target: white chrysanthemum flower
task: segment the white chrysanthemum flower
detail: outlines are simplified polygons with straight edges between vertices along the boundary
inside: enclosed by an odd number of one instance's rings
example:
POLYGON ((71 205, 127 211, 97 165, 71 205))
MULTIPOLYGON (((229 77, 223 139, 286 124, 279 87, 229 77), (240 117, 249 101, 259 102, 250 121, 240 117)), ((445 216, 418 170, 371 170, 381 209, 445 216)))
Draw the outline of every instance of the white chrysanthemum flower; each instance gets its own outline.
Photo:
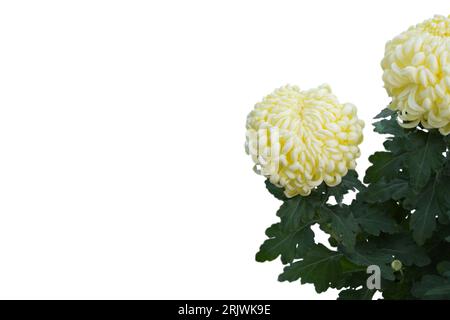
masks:
POLYGON ((402 126, 411 128, 416 126, 420 123, 427 129, 438 128, 441 134, 446 135, 450 133, 450 16, 437 16, 433 18, 410 28, 386 44, 385 55, 381 64, 384 71, 383 78, 387 92, 393 98, 390 108, 398 111, 402 126))
POLYGON ((284 188, 286 196, 291 197, 299 194, 304 196, 309 195, 312 189, 320 185, 323 181, 329 186, 337 186, 350 169, 354 169, 356 165, 355 160, 361 155, 358 146, 362 141, 364 122, 357 118, 356 107, 351 104, 340 104, 326 84, 317 88, 302 92, 297 86, 285 86, 278 89, 263 99, 248 116, 246 125, 247 131, 247 140, 246 144, 247 152, 251 154, 258 172, 269 178, 272 183, 284 188))

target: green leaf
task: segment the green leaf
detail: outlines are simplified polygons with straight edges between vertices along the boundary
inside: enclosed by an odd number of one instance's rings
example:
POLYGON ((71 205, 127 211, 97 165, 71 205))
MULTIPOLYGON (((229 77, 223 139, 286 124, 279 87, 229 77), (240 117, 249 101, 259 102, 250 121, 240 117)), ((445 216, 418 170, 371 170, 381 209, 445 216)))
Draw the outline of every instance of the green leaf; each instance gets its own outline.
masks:
POLYGON ((363 195, 364 200, 370 203, 381 203, 387 201, 391 199, 398 200, 408 195, 409 185, 407 181, 400 179, 394 179, 388 182, 383 178, 375 183, 370 184, 368 188, 365 191, 363 195))
POLYGON ((438 300, 443 299, 450 299, 450 280, 439 276, 433 275, 425 275, 420 282, 416 283, 416 284, 413 288, 412 292, 417 298, 438 300))
POLYGON ((259 251, 256 255, 256 261, 261 262, 274 260, 279 256, 281 256, 281 260, 284 265, 293 261, 295 257, 301 253, 305 253, 315 244, 314 239, 314 232, 310 229, 310 224, 306 224, 302 226, 297 230, 293 232, 286 232, 282 230, 279 223, 273 225, 266 230, 266 234, 269 238, 261 246, 259 251))
POLYGON ((334 206, 333 214, 331 214, 331 228, 334 235, 348 250, 353 250, 356 240, 356 234, 358 233, 359 229, 357 222, 350 211, 349 212, 348 207, 341 208, 334 206))
MULTIPOLYGON (((377 152, 368 158, 373 165, 368 168, 364 182, 369 183, 373 183, 381 180, 384 176, 385 182, 399 177, 400 169, 404 169, 404 163, 406 162, 409 172, 410 181, 412 186, 417 189, 423 187, 431 177, 432 173, 442 168, 444 164, 444 158, 442 154, 445 150, 445 143, 441 135, 431 132, 415 131, 409 134, 405 134, 405 132, 396 132, 383 127, 385 133, 391 133, 396 136, 387 140, 384 145, 388 152, 377 152)), ((383 120, 379 123, 385 124, 387 120, 383 120)))
POLYGON ((447 218, 442 220, 444 221, 450 217, 450 199, 449 195, 450 185, 450 180, 444 176, 437 175, 431 180, 425 188, 418 196, 416 210, 411 217, 410 226, 413 231, 414 238, 418 244, 423 244, 427 239, 431 237, 436 227, 436 217, 447 218))
POLYGON ((414 213, 411 215, 410 226, 413 231, 413 236, 415 240, 419 245, 423 245, 428 238, 430 238, 433 232, 436 228, 436 217, 440 212, 440 208, 437 185, 439 181, 436 177, 435 181, 430 181, 427 186, 418 197, 417 207, 414 213))
POLYGON ((397 177, 400 169, 402 165, 405 158, 404 154, 396 155, 390 152, 375 152, 371 157, 370 155, 369 160, 373 165, 367 169, 365 179, 364 177, 364 182, 369 183, 373 183, 379 181, 383 176, 386 180, 390 180, 397 177))
POLYGON ((450 278, 450 261, 441 261, 437 266, 437 271, 443 276, 450 278))
POLYGON ((416 209, 418 201, 419 201, 420 193, 415 190, 411 188, 409 188, 409 191, 406 195, 405 193, 405 198, 403 199, 399 202, 403 208, 404 208, 409 211, 414 210, 416 209))
POLYGON ((410 300, 415 298, 411 293, 411 283, 408 281, 382 281, 381 285, 383 298, 387 300, 410 300))
MULTIPOLYGON (((343 273, 350 274, 354 274, 352 275, 358 274, 358 276, 363 273, 363 279, 365 284, 367 277, 366 271, 368 269, 364 266, 357 265, 352 262, 345 257, 343 257, 340 261, 343 272, 343 273)), ((356 284, 349 282, 348 285, 353 288, 359 287, 361 285, 360 278, 356 284), (354 285, 356 286, 351 286, 354 285)))
POLYGON ((367 280, 369 276, 367 272, 367 266, 360 266, 350 262, 345 256, 341 261, 344 276, 343 280, 344 280, 342 287, 346 287, 354 289, 360 288, 362 286, 367 288, 367 280), (346 261, 353 265, 350 269, 346 268, 342 263, 342 261, 346 261))
POLYGON ((425 297, 429 297, 435 299, 439 297, 443 299, 450 299, 450 281, 446 280, 445 283, 436 286, 432 288, 425 293, 425 297))
POLYGON ((397 231, 398 229, 396 222, 386 211, 386 208, 383 206, 376 206, 360 202, 354 201, 351 206, 351 210, 357 222, 362 229, 369 234, 377 236, 381 233, 379 232, 393 233, 397 231))
POLYGON ((375 127, 374 131, 381 134, 391 134, 398 137, 405 136, 408 132, 398 124, 396 117, 393 117, 389 119, 384 119, 373 124, 374 128, 375 127))
POLYGON ((357 171, 351 170, 342 178, 342 182, 338 185, 333 187, 327 187, 328 195, 330 196, 334 196, 338 204, 342 202, 344 195, 351 191, 362 190, 365 186, 359 181, 357 171))
POLYGON ((388 138, 383 144, 386 150, 391 152, 396 155, 400 155, 409 151, 410 151, 409 146, 410 142, 409 141, 409 137, 407 136, 398 137, 394 136, 395 137, 388 138))
POLYGON ((450 147, 450 135, 446 135, 448 136, 444 136, 444 140, 448 147, 450 147))
POLYGON ((409 233, 402 233, 404 234, 386 235, 383 237, 375 239, 377 246, 380 250, 382 252, 392 256, 392 260, 397 259, 401 261, 403 265, 409 266, 414 265, 421 267, 428 265, 431 261, 427 255, 424 248, 418 246, 413 240, 409 233))
POLYGON ((284 268, 283 272, 279 277, 279 281, 295 281, 300 278, 302 284, 306 283, 310 283, 314 284, 317 292, 324 292, 330 287, 335 287, 342 276, 342 270, 340 260, 343 256, 342 253, 331 251, 321 244, 317 244, 311 248, 303 260, 295 262, 284 268))
POLYGON ((448 156, 443 169, 443 174, 447 176, 450 176, 450 157, 448 156))
POLYGON ((283 188, 278 187, 271 183, 269 179, 265 180, 266 189, 273 195, 273 196, 279 200, 284 201, 286 201, 288 198, 285 196, 283 188))
POLYGON ((394 274, 389 264, 393 261, 392 256, 380 250, 373 245, 363 242, 357 244, 354 251, 349 252, 344 248, 340 248, 345 252, 345 256, 351 261, 356 264, 365 266, 376 265, 380 267, 382 277, 388 280, 394 280, 395 278, 394 274))
POLYGON ((443 244, 443 245, 447 245, 446 242, 450 242, 450 224, 448 225, 438 224, 438 227, 436 231, 436 241, 443 244))
POLYGON ((310 198, 297 196, 284 202, 281 206, 277 212, 277 216, 281 217, 281 227, 286 230, 291 231, 295 231, 299 226, 312 220, 314 216, 315 212, 315 207, 316 203, 310 198))
POLYGON ((448 219, 449 217, 450 219, 450 178, 449 178, 445 176, 441 176, 437 177, 439 180, 439 184, 437 188, 438 194, 438 200, 440 208, 441 215, 446 215, 448 219))
POLYGON ((347 289, 340 292, 339 295, 338 300, 372 300, 373 296, 374 295, 376 291, 375 290, 371 290, 363 286, 362 288, 358 289, 347 289))
POLYGON ((396 111, 392 110, 388 108, 385 108, 378 114, 374 117, 374 119, 385 118, 396 115, 396 111))
POLYGON ((408 163, 411 184, 414 188, 419 189, 427 184, 433 171, 436 171, 442 168, 444 163, 444 158, 442 154, 445 150, 446 147, 441 135, 435 134, 430 132, 428 133, 417 131, 410 135, 412 149, 408 154, 407 165, 408 163))

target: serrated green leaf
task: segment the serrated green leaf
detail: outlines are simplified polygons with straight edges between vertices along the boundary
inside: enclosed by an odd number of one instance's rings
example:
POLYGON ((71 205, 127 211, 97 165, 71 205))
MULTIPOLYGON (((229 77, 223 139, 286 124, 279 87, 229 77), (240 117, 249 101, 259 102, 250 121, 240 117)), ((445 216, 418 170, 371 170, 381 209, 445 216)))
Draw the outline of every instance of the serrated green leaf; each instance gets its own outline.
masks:
POLYGON ((269 179, 268 179, 266 180, 265 181, 266 189, 276 198, 279 200, 284 201, 288 200, 284 193, 284 189, 276 186, 275 185, 271 183, 269 179))
POLYGON ((442 168, 444 164, 444 158, 442 154, 445 150, 446 147, 441 135, 435 134, 430 132, 428 133, 417 131, 410 135, 411 147, 412 150, 408 153, 408 158, 407 162, 409 170, 411 184, 414 188, 419 189, 427 184, 433 172, 442 168))
POLYGON ((389 233, 395 233, 398 229, 396 222, 386 211, 386 208, 383 206, 376 206, 359 202, 353 202, 350 208, 357 222, 362 229, 369 234, 377 236, 382 232, 389 233))
POLYGON ((382 179, 378 181, 369 185, 365 191, 363 195, 364 200, 370 203, 381 203, 389 200, 390 199, 398 200, 408 195, 409 185, 407 181, 400 179, 394 179, 390 181, 386 181, 382 179))
POLYGON ((341 278, 341 282, 340 284, 342 288, 347 288, 356 289, 362 286, 366 286, 368 277, 367 270, 366 266, 357 265, 350 261, 344 256, 340 261, 342 270, 344 277, 341 278))
POLYGON ((386 140, 383 144, 386 150, 391 152, 396 155, 400 155, 408 152, 409 151, 409 141, 407 136, 398 137, 394 136, 386 140))
POLYGON ((315 212, 315 204, 312 200, 312 198, 298 196, 285 201, 283 203, 277 212, 277 216, 279 216, 281 220, 281 227, 285 230, 291 231, 295 231, 301 225, 308 222, 313 219, 315 212))
POLYGON ((378 114, 373 118, 376 119, 377 119, 390 117, 395 115, 396 113, 397 112, 388 108, 385 108, 378 114))
POLYGON ((327 190, 329 196, 334 196, 337 203, 342 203, 344 195, 351 191, 362 190, 365 186, 359 181, 357 171, 351 170, 342 178, 342 182, 338 185, 333 187, 328 187, 327 190))
POLYGON ((410 222, 410 227, 413 231, 413 238, 419 245, 423 245, 428 238, 430 238, 433 232, 436 228, 436 217, 440 212, 440 208, 437 185, 438 187, 438 179, 433 180, 435 181, 430 181, 427 186, 424 190, 419 196, 417 203, 417 207, 414 213, 412 214, 410 222))
POLYGON ((407 232, 402 234, 386 235, 383 237, 378 238, 374 240, 376 242, 377 246, 381 252, 385 253, 392 256, 392 259, 397 259, 401 261, 403 265, 409 266, 414 265, 421 267, 428 265, 431 261, 427 255, 424 248, 418 246, 407 232))
POLYGON ((423 244, 427 239, 431 237, 436 227, 436 217, 439 217, 441 221, 449 220, 450 214, 450 199, 449 195, 450 185, 450 180, 445 176, 438 175, 433 177, 433 178, 417 197, 417 203, 416 208, 411 217, 410 226, 413 231, 414 238, 418 244, 423 244))
POLYGON ((342 270, 340 260, 343 256, 342 253, 331 251, 321 244, 317 244, 311 248, 303 260, 295 262, 284 268, 283 272, 279 277, 279 281, 287 281, 291 282, 300 279, 302 284, 306 283, 310 283, 314 284, 317 292, 324 292, 330 287, 335 287, 342 276, 342 270))
MULTIPOLYGON (((343 273, 348 274, 353 274, 357 273, 359 274, 363 273, 363 278, 359 278, 364 280, 364 284, 367 278, 367 274, 366 272, 367 268, 364 266, 359 265, 355 264, 349 260, 345 257, 343 257, 340 261, 343 273)), ((359 287, 361 284, 361 282, 357 282, 357 284, 349 283, 347 284, 353 288, 359 287), (354 287, 351 285, 355 285, 354 287)))
POLYGON ((315 244, 314 239, 314 232, 310 229, 310 224, 306 224, 302 226, 297 230, 293 232, 286 232, 281 228, 279 223, 273 225, 266 230, 266 234, 269 238, 261 246, 259 251, 256 255, 256 261, 262 262, 275 260, 278 256, 281 256, 281 260, 284 265, 293 261, 295 257, 302 253, 305 253, 315 244))
POLYGON ((417 206, 417 202, 418 204, 420 193, 414 190, 415 189, 410 188, 408 194, 407 192, 406 197, 399 202, 403 208, 404 208, 409 211, 414 210, 417 206))
POLYGON ((389 119, 384 119, 374 123, 373 125, 374 127, 374 131, 381 134, 390 134, 398 137, 405 136, 408 132, 398 124, 396 117, 393 117, 389 119))
POLYGON ((397 177, 400 169, 405 159, 405 154, 396 155, 390 152, 376 152, 371 156, 369 157, 369 161, 373 164, 367 170, 364 182, 369 183, 373 183, 379 181, 383 177, 387 180, 393 179, 397 177))
POLYGON ((345 256, 351 261, 356 264, 365 266, 376 265, 380 267, 382 277, 388 280, 394 280, 395 278, 394 274, 389 264, 392 262, 392 256, 380 250, 373 245, 363 242, 356 245, 354 251, 349 252, 344 248, 340 248, 345 252, 345 256))
POLYGON ((433 275, 425 275, 421 280, 421 281, 415 284, 412 291, 417 298, 438 300, 443 299, 450 299, 450 280, 439 276, 433 275))
POLYGON ((339 295, 338 300, 372 300, 373 296, 374 295, 376 291, 375 290, 371 290, 365 287, 363 287, 359 289, 347 289, 340 292, 339 295))
POLYGON ((349 250, 353 250, 356 240, 356 234, 358 233, 359 229, 357 222, 348 207, 342 207, 334 206, 333 212, 331 215, 331 228, 334 236, 349 250))

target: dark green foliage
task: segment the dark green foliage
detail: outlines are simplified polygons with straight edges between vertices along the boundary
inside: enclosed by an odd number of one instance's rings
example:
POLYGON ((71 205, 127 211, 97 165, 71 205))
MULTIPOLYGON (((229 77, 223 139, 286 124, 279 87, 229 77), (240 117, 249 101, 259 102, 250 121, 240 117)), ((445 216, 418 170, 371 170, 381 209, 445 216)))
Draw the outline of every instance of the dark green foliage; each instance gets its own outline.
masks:
POLYGON ((376 206, 369 203, 354 201, 351 206, 351 210, 356 218, 355 217, 356 221, 363 230, 368 234, 378 236, 382 232, 389 233, 393 233, 399 230, 395 220, 389 213, 389 206, 376 206))
POLYGON ((266 187, 275 197, 283 202, 276 215, 281 219, 266 230, 267 238, 256 255, 256 261, 271 261, 279 257, 285 266, 283 273, 279 277, 279 281, 297 281, 314 284, 318 293, 331 288, 341 289, 339 300, 371 300, 376 290, 366 288, 366 281, 369 276, 366 272, 367 266, 376 265, 380 267, 382 280, 380 290, 384 299, 450 299, 450 136, 444 137, 437 130, 403 129, 398 124, 395 112, 385 108, 376 118, 375 131, 388 136, 384 144, 385 150, 375 152, 369 159, 371 163, 364 178, 366 186, 361 183, 355 171, 350 171, 336 187, 319 186, 307 197, 287 198, 281 189, 266 181, 266 187), (328 234, 330 249, 315 241, 311 227, 317 224, 328 234), (357 192, 356 199, 349 204, 343 203, 344 197, 348 192, 357 192), (394 270, 391 265, 394 260, 401 261, 401 267, 394 270), (337 204, 331 204, 330 198, 335 198, 337 204))
POLYGON ((443 299, 450 299, 450 280, 448 277, 444 277, 435 275, 425 275, 420 282, 416 284, 413 288, 413 293, 415 297, 425 299, 430 299, 434 300, 443 299))
POLYGON ((266 229, 266 235, 270 238, 264 242, 256 256, 256 260, 260 262, 271 261, 280 256, 283 263, 287 263, 292 262, 297 255, 307 252, 314 244, 314 234, 310 227, 309 223, 299 226, 297 230, 289 232, 284 231, 281 227, 279 222, 266 229))
POLYGON ((410 223, 410 226, 413 232, 414 239, 420 244, 424 244, 427 239, 431 237, 436 227, 436 217, 442 214, 445 214, 449 208, 444 205, 443 201, 446 201, 445 197, 448 191, 442 188, 440 179, 437 175, 433 181, 429 181, 426 187, 419 196, 417 203, 416 210, 412 215, 410 223), (441 213, 441 209, 445 211, 441 213))
POLYGON ((426 133, 422 131, 416 131, 410 135, 410 139, 411 143, 410 148, 411 150, 408 154, 407 164, 409 172, 411 185, 418 190, 426 185, 430 178, 433 172, 440 170, 443 166, 445 158, 442 154, 445 150, 446 147, 442 137, 439 133, 434 132, 426 133))
POLYGON ((388 108, 385 108, 378 114, 373 118, 376 119, 382 119, 386 118, 391 119, 393 118, 396 119, 396 111, 392 110, 388 108))
POLYGON ((297 197, 285 201, 277 212, 277 216, 279 216, 281 220, 281 226, 283 230, 293 231, 303 224, 311 220, 315 214, 315 210, 314 206, 308 198, 297 197))
POLYGON ((276 198, 282 201, 288 200, 287 199, 287 197, 285 196, 283 188, 278 187, 273 184, 268 180, 265 181, 265 182, 267 190, 276 198))
POLYGON ((364 200, 369 203, 382 203, 387 201, 391 199, 395 200, 399 200, 408 196, 409 184, 407 180, 397 178, 387 182, 383 178, 378 181, 372 184, 367 188, 367 192, 363 193, 364 200))
MULTIPOLYGON (((360 242, 353 251, 343 247, 340 249, 345 252, 347 258, 352 262, 357 265, 364 266, 376 265, 380 267, 382 277, 389 280, 393 280, 395 279, 393 270, 391 269, 389 265, 393 260, 391 255, 378 248, 370 242, 360 242)), ((365 283, 361 284, 365 286, 365 283)))
POLYGON ((355 289, 349 288, 351 289, 346 289, 340 292, 338 300, 372 300, 373 295, 375 294, 375 290, 370 290, 365 287, 363 287, 359 289, 355 289))
POLYGON ((407 135, 407 131, 398 125, 396 113, 388 109, 384 109, 375 119, 384 118, 379 121, 374 123, 374 131, 383 134, 390 134, 399 137, 407 135))
POLYGON ((383 298, 389 300, 408 300, 415 299, 412 293, 411 282, 401 279, 398 281, 383 281, 381 286, 383 290, 382 291, 383 298))
POLYGON ((338 185, 332 188, 327 188, 328 194, 330 196, 334 196, 338 204, 343 202, 344 195, 352 191, 363 190, 364 186, 360 181, 356 172, 356 171, 351 170, 353 171, 349 171, 347 175, 343 177, 342 182, 338 185))
POLYGON ((437 271, 443 276, 450 278, 450 261, 441 261, 437 266, 437 271))
POLYGON ((399 171, 402 165, 406 158, 406 153, 396 154, 390 152, 377 152, 368 158, 372 165, 367 171, 363 182, 369 183, 373 183, 378 181, 382 179, 391 180, 395 178, 399 175, 399 171))
POLYGON ((389 255, 396 259, 400 260, 402 264, 408 266, 415 265, 420 267, 428 265, 430 263, 430 259, 426 254, 425 249, 416 244, 409 233, 403 232, 405 233, 401 233, 390 235, 384 235, 373 240, 377 247, 380 251, 389 255))
POLYGON ((283 272, 279 277, 279 281, 289 281, 291 282, 300 279, 302 283, 313 283, 318 293, 325 291, 330 287, 337 287, 342 273, 342 269, 340 261, 342 258, 342 253, 330 250, 321 244, 319 244, 314 246, 307 252, 302 260, 293 263, 286 267, 283 272))
POLYGON ((348 210, 343 210, 340 208, 335 208, 330 215, 331 220, 330 223, 330 227, 335 240, 339 243, 342 243, 346 247, 352 250, 354 249, 356 240, 356 236, 359 230, 358 221, 354 218, 352 213, 348 210))

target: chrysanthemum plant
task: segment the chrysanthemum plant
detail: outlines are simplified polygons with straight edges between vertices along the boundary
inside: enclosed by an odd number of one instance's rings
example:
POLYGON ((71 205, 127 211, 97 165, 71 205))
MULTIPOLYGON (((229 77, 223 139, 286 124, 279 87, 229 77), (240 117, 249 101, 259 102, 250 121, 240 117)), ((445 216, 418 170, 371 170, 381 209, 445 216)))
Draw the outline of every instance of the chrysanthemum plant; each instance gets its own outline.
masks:
POLYGON ((340 104, 327 85, 305 92, 294 86, 282 87, 263 99, 247 117, 247 152, 252 155, 256 171, 266 177, 266 189, 282 203, 277 213, 278 220, 266 230, 267 237, 256 255, 256 261, 263 262, 280 258, 285 267, 278 279, 282 281, 312 283, 319 294, 333 287, 340 290, 339 299, 371 299, 378 290, 385 299, 450 299, 450 37, 450 17, 437 16, 413 27, 387 43, 385 56, 382 62, 384 83, 393 102, 375 117, 375 132, 386 135, 385 150, 376 152, 368 158, 371 163, 361 183, 355 170, 355 160, 360 155, 358 146, 362 141, 363 122, 357 118, 355 106, 348 104, 340 104), (367 285, 368 266, 376 266, 380 272, 380 284, 376 288, 367 285), (312 227, 317 225, 329 236, 327 243, 317 243, 312 227), (354 193, 352 202, 344 201, 344 195, 354 193))

